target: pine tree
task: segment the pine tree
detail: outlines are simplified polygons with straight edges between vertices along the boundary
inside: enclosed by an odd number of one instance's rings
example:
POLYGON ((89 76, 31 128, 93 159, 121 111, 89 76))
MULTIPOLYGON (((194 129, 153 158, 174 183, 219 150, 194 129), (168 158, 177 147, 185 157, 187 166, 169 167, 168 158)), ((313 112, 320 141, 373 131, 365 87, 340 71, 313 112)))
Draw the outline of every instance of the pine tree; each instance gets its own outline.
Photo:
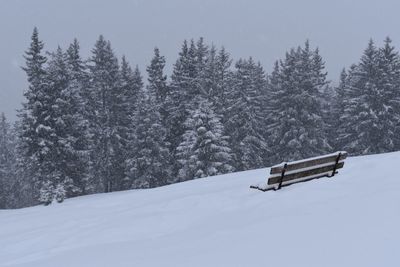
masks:
POLYGON ((0 209, 4 209, 13 207, 14 203, 14 199, 13 188, 17 178, 15 172, 16 164, 15 145, 15 141, 10 126, 3 112, 0 115, 0 209))
POLYGON ((224 124, 227 116, 227 110, 228 102, 227 104, 228 99, 227 98, 229 90, 232 84, 232 77, 233 75, 231 69, 232 61, 228 52, 227 53, 223 46, 218 52, 216 56, 215 68, 216 76, 215 85, 215 89, 212 93, 212 101, 214 104, 215 112, 221 116, 221 120, 224 124))
MULTIPOLYGON (((195 62, 195 48, 192 40, 191 44, 191 48, 189 49, 186 39, 182 45, 182 49, 175 64, 171 78, 171 83, 169 87, 170 91, 166 100, 166 108, 169 116, 166 118, 167 132, 167 140, 170 145, 170 154, 175 155, 178 146, 182 139, 182 136, 185 131, 184 123, 188 116, 191 109, 195 89, 195 71, 196 67, 195 62)), ((178 164, 174 161, 172 168, 172 176, 169 182, 172 183, 176 182, 177 178, 175 177, 179 168, 178 164)))
POLYGON ((340 142, 343 143, 346 150, 353 154, 361 154, 382 153, 394 150, 398 142, 399 108, 399 95, 398 91, 399 83, 399 57, 397 53, 391 45, 390 39, 386 39, 384 47, 378 50, 371 39, 361 58, 360 63, 353 67, 349 72, 346 82, 345 90, 344 112, 341 118, 343 122, 341 126, 340 142))
POLYGON ((140 93, 143 88, 143 83, 141 74, 137 65, 133 71, 129 64, 123 56, 121 64, 121 72, 120 76, 121 80, 121 90, 120 94, 124 96, 122 106, 124 107, 119 115, 119 121, 121 136, 121 141, 123 141, 123 145, 120 149, 120 158, 117 157, 121 168, 124 168, 124 173, 117 182, 117 190, 130 189, 132 184, 132 183, 127 175, 127 171, 130 167, 127 163, 136 156, 135 150, 136 140, 136 126, 135 122, 138 111, 138 109, 140 98, 140 93))
POLYGON ((124 121, 121 122, 122 125, 128 125, 135 113, 137 109, 139 94, 143 87, 143 82, 141 74, 139 69, 137 65, 133 71, 131 67, 124 55, 121 62, 120 79, 120 94, 124 97, 121 97, 123 109, 122 112, 126 113, 123 117, 124 121))
POLYGON ((224 129, 219 117, 214 112, 210 103, 199 96, 198 101, 198 108, 192 111, 185 123, 187 129, 183 136, 183 140, 177 149, 177 157, 181 167, 178 174, 179 181, 183 181, 195 178, 199 178, 231 172, 233 171, 231 150, 228 146, 228 137, 223 135, 224 129))
POLYGON ((218 114, 223 115, 226 102, 226 98, 227 88, 229 87, 228 83, 231 76, 231 69, 230 71, 231 61, 229 55, 223 47, 219 52, 215 47, 216 46, 211 46, 207 53, 207 55, 205 59, 204 66, 199 74, 200 83, 202 88, 201 92, 203 97, 207 99, 211 102, 215 110, 218 114))
MULTIPOLYGON (((45 92, 48 98, 45 104, 47 115, 46 120, 46 124, 49 134, 46 138, 46 156, 41 164, 46 167, 45 180, 40 190, 40 200, 46 204, 51 203, 56 196, 55 192, 55 188, 63 187, 63 193, 68 189, 71 195, 77 190, 73 183, 72 177, 76 175, 74 166, 70 169, 71 160, 75 152, 71 143, 73 140, 71 125, 74 121, 71 117, 70 108, 74 107, 71 103, 72 99, 68 89, 69 81, 68 71, 66 63, 66 55, 59 46, 56 52, 50 54, 50 59, 46 68, 46 82, 47 84, 45 92)), ((66 195, 57 196, 57 200, 62 201, 66 195)))
MULTIPOLYGON (((195 64, 195 72, 193 76, 194 78, 194 95, 201 95, 204 97, 208 97, 207 90, 205 87, 206 81, 212 77, 207 75, 206 71, 207 65, 209 68, 212 63, 212 51, 209 51, 208 46, 204 43, 204 39, 202 37, 196 42, 196 46, 194 48, 195 54, 194 58, 195 58, 194 66, 195 64)), ((212 72, 207 74, 213 76, 212 72)))
POLYGON ((148 79, 148 90, 150 94, 154 95, 156 102, 161 104, 165 102, 168 92, 168 88, 166 83, 167 77, 164 73, 165 63, 165 57, 161 56, 158 48, 156 47, 154 50, 154 55, 149 66, 147 67, 148 79))
POLYGON ((70 143, 72 152, 71 163, 70 167, 71 171, 75 173, 72 177, 74 186, 73 194, 70 189, 69 195, 84 195, 93 191, 92 178, 90 175, 90 152, 91 148, 89 127, 90 111, 86 104, 90 101, 88 89, 88 75, 86 66, 80 55, 80 48, 77 38, 70 45, 66 52, 66 57, 69 81, 67 90, 63 94, 67 101, 66 105, 64 106, 65 112, 63 113, 69 126, 70 143))
POLYGON ((334 93, 332 104, 329 109, 330 115, 327 120, 329 131, 328 136, 331 141, 332 146, 338 151, 343 150, 344 144, 340 142, 339 136, 340 134, 340 129, 343 122, 342 119, 344 112, 345 91, 347 79, 348 75, 347 76, 347 72, 344 68, 340 74, 340 78, 339 85, 334 89, 334 93))
POLYGON ((147 91, 141 90, 139 97, 138 111, 134 119, 135 131, 135 142, 133 148, 134 156, 127 161, 128 170, 127 175, 131 188, 150 188, 167 184, 167 178, 170 177, 169 169, 168 165, 169 161, 169 152, 166 141, 166 132, 161 120, 161 116, 156 107, 156 98, 152 95, 146 95, 147 91))
POLYGON ((400 149, 400 89, 400 57, 394 46, 392 46, 391 40, 388 36, 384 42, 384 46, 379 49, 379 63, 381 76, 379 82, 381 88, 380 91, 381 103, 382 107, 378 113, 382 127, 383 136, 378 140, 381 142, 376 145, 380 148, 376 152, 385 152, 394 151, 400 149))
POLYGON ((244 170, 258 168, 265 166, 265 160, 263 156, 267 148, 263 133, 263 129, 265 129, 265 121, 263 109, 263 105, 264 101, 263 96, 264 86, 266 86, 265 75, 260 65, 255 63, 251 58, 247 60, 240 59, 235 65, 236 69, 232 78, 232 85, 227 95, 226 121, 225 125, 226 131, 230 135, 231 139, 230 145, 235 156, 236 170, 244 170))
POLYGON ((210 50, 208 51, 207 56, 205 60, 204 65, 201 70, 199 80, 203 97, 207 99, 212 103, 214 103, 216 91, 217 82, 217 51, 215 47, 216 46, 211 46, 210 50))
POLYGON ((27 73, 29 88, 24 93, 26 100, 23 104, 23 108, 19 111, 20 123, 18 150, 20 156, 19 165, 21 169, 21 183, 30 188, 26 190, 27 194, 22 202, 27 203, 27 205, 35 203, 38 199, 39 195, 39 191, 46 177, 45 164, 43 164, 47 159, 47 137, 51 135, 51 130, 47 125, 47 116, 49 115, 47 110, 48 98, 46 90, 46 72, 44 68, 47 58, 41 53, 44 46, 43 42, 39 40, 37 28, 34 28, 31 40, 31 45, 25 53, 26 66, 22 69, 27 73))
POLYGON ((323 120, 322 101, 321 103, 323 87, 326 85, 326 75, 323 71, 323 61, 319 58, 318 51, 311 51, 307 41, 304 48, 299 47, 286 54, 286 58, 279 65, 275 67, 271 82, 271 92, 270 103, 271 107, 270 118, 271 123, 268 128, 268 132, 272 142, 270 156, 271 163, 277 163, 283 159, 287 161, 300 159, 323 154, 332 149, 327 141, 325 134, 326 125, 323 120))
POLYGON ((50 154, 53 154, 53 165, 52 170, 54 179, 50 180, 46 185, 46 190, 42 188, 42 193, 46 195, 43 199, 52 193, 45 193, 49 188, 54 191, 54 196, 58 201, 62 201, 66 197, 70 197, 80 195, 86 192, 88 187, 86 157, 88 147, 86 138, 87 123, 82 115, 83 107, 81 92, 83 84, 80 78, 81 73, 79 61, 79 47, 76 40, 70 47, 68 53, 64 53, 59 47, 56 52, 52 53, 47 68, 48 95, 52 97, 48 108, 51 112, 48 118, 49 126, 53 129, 52 138, 52 145, 48 147, 50 154))
POLYGON ((154 101, 157 109, 161 116, 162 123, 166 129, 167 127, 168 109, 167 96, 169 93, 167 83, 167 77, 164 73, 165 63, 165 57, 161 56, 158 48, 154 48, 154 55, 149 66, 147 67, 148 81, 147 90, 150 95, 155 99, 154 101))
POLYGON ((92 176, 98 180, 95 183, 98 191, 109 192, 115 190, 114 179, 120 179, 115 175, 123 175, 124 171, 122 171, 120 165, 117 166, 113 165, 115 157, 122 144, 119 139, 118 122, 117 118, 118 116, 122 95, 118 94, 120 86, 119 81, 119 68, 118 61, 111 48, 110 42, 106 41, 103 36, 100 36, 95 45, 93 50, 89 68, 90 72, 90 101, 86 104, 91 111, 92 116, 90 122, 90 133, 92 137, 93 148, 91 152, 91 161, 94 162, 92 169, 92 176))

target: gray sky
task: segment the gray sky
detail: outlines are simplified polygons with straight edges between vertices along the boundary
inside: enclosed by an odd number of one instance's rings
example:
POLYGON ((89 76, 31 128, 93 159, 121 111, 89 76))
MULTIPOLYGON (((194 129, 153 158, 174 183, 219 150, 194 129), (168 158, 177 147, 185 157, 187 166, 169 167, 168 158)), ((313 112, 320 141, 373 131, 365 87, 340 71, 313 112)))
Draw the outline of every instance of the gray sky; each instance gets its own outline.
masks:
POLYGON ((154 46, 158 46, 166 58, 169 71, 176 58, 183 39, 197 38, 203 36, 207 42, 225 46, 235 59, 251 56, 260 61, 268 72, 272 69, 273 62, 284 56, 285 51, 304 42, 308 38, 313 46, 318 46, 326 64, 330 79, 337 80, 341 69, 357 61, 371 36, 380 45, 388 34, 393 40, 395 45, 400 44, 400 0, 382 0, 378 1, 366 0, 276 0, 197 0, 80 0, 0 0, 0 112, 4 111, 11 121, 15 119, 15 109, 19 108, 23 99, 22 94, 26 87, 26 76, 20 68, 24 63, 22 56, 29 44, 33 26, 38 26, 40 37, 46 44, 45 50, 53 50, 59 45, 65 47, 76 37, 80 41, 83 57, 88 55, 99 34, 102 34, 111 41, 115 52, 120 56, 124 53, 132 65, 138 64, 143 73, 150 60, 154 46))

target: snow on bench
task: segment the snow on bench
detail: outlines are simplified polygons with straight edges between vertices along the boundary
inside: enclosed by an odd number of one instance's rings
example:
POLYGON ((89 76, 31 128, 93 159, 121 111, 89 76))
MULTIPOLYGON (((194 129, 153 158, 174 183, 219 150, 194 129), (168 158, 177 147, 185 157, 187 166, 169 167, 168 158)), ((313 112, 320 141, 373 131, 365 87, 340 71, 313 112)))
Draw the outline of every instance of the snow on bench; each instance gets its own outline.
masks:
POLYGON ((344 161, 347 157, 348 153, 344 151, 341 151, 330 154, 291 162, 285 162, 271 167, 270 176, 266 184, 253 185, 249 187, 263 191, 274 190, 279 190, 281 187, 300 182, 308 181, 314 179, 324 177, 331 177, 337 174, 337 170, 344 167, 344 161))

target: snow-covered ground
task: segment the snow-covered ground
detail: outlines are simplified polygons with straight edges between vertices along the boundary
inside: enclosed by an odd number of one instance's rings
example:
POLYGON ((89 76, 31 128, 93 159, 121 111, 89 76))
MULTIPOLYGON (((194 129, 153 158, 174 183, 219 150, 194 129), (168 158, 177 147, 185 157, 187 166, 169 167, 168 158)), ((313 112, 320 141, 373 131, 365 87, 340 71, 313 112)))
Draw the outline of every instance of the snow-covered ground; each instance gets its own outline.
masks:
POLYGON ((150 190, 137 190, 80 197, 46 207, 40 206, 18 210, 0 211, 0 266, 38 266, 42 267, 83 266, 169 266, 173 267, 214 266, 294 266, 298 267, 355 266, 400 266, 400 152, 346 159, 345 167, 333 178, 324 178, 283 188, 282 190, 265 192, 249 189, 249 185, 265 180, 269 169, 263 169, 201 179, 150 190))

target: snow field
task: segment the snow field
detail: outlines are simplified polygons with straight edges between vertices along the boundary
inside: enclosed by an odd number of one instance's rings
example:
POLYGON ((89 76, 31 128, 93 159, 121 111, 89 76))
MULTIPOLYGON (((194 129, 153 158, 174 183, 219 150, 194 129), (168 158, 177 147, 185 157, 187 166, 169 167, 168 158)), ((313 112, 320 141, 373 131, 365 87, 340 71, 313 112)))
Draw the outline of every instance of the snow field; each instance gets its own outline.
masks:
POLYGON ((91 195, 67 200, 63 203, 15 210, 0 210, 0 266, 169 266, 324 266, 398 266, 400 258, 397 252, 400 244, 400 177, 397 166, 400 161, 400 152, 346 159, 345 167, 333 178, 324 178, 286 187, 279 191, 263 192, 249 188, 250 184, 265 181, 270 170, 262 169, 206 178, 148 190, 135 190, 115 193, 91 195))

